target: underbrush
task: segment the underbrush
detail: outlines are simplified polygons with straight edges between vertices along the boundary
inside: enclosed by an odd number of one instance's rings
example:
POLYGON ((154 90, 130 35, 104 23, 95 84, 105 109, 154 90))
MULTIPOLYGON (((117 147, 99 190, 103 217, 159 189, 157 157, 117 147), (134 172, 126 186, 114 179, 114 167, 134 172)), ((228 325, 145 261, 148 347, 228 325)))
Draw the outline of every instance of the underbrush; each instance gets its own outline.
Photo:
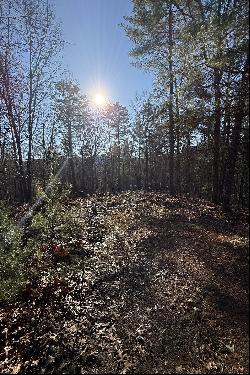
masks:
POLYGON ((22 231, 20 227, 19 228, 11 217, 11 208, 6 205, 3 201, 0 204, 0 300, 10 299, 21 289, 24 284, 26 279, 25 274, 25 259, 30 256, 27 247, 23 248, 22 245, 22 231))
MULTIPOLYGON (((59 181, 55 180, 50 185, 54 187, 45 193, 38 184, 36 188, 36 192, 33 206, 18 209, 16 211, 5 202, 0 202, 0 301, 12 301, 22 294, 30 284, 35 282, 42 274, 46 270, 53 279, 53 273, 58 274, 58 269, 62 272, 62 278, 69 263, 71 268, 75 266, 73 259, 74 255, 83 255, 85 246, 86 228, 87 218, 77 209, 76 204, 73 205, 70 199, 70 186, 63 186, 59 181), (36 212, 37 202, 41 203, 40 211, 36 212)), ((84 257, 77 260, 77 267, 83 267, 83 263, 84 257)))

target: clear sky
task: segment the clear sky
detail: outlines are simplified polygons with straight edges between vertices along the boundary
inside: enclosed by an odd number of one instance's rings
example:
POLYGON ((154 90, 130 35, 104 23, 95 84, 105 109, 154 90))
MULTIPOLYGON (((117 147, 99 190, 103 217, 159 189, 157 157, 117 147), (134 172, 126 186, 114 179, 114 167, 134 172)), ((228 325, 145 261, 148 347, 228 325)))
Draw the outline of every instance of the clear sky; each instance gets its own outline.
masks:
POLYGON ((123 20, 123 16, 131 13, 132 7, 131 0, 50 0, 54 4, 58 19, 61 21, 64 40, 68 41, 64 54, 64 62, 69 69, 80 84, 82 91, 88 95, 94 95, 99 91, 108 96, 109 101, 118 101, 124 105, 129 105, 131 99, 134 99, 136 92, 141 92, 144 90, 150 90, 152 83, 152 76, 131 65, 131 58, 127 55, 132 45, 124 31, 119 25, 123 20))

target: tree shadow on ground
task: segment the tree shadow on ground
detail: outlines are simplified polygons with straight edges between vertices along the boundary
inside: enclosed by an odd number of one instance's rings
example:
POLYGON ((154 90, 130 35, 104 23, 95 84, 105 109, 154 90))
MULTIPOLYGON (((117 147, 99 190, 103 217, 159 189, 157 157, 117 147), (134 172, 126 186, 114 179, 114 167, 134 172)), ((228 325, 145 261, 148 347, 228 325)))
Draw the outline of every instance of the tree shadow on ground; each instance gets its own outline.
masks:
POLYGON ((212 284, 209 284, 204 288, 203 295, 204 300, 209 299, 214 305, 225 317, 224 323, 229 327, 236 327, 236 326, 240 327, 243 333, 247 334, 249 330, 249 306, 247 301, 234 297, 227 292, 216 285, 212 284))
POLYGON ((228 241, 228 239, 223 237, 224 233, 217 232, 218 236, 222 234, 222 237, 214 236, 214 227, 209 233, 210 227, 201 224, 194 227, 189 226, 188 229, 190 241, 190 247, 192 251, 200 260, 206 264, 207 268, 211 270, 220 279, 225 281, 225 284, 239 284, 243 290, 248 290, 248 284, 249 263, 248 265, 249 250, 248 246, 240 244, 235 244, 228 241), (192 242, 192 238, 199 238, 199 242, 200 246, 193 246, 192 242), (209 234, 211 234, 212 238, 209 238, 209 234))

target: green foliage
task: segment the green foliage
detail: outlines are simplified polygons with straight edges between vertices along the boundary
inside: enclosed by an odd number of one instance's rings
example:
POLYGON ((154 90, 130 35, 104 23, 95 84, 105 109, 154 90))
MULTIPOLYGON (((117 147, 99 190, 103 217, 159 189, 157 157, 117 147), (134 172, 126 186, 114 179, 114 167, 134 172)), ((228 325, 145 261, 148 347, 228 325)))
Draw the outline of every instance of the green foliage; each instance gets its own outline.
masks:
POLYGON ((46 189, 44 190, 40 182, 38 181, 37 180, 34 184, 34 202, 38 199, 43 199, 47 201, 52 203, 55 202, 64 202, 70 195, 72 188, 73 187, 69 184, 64 184, 57 178, 52 176, 49 180, 46 189))
POLYGON ((15 220, 11 207, 4 203, 0 203, 0 300, 12 300, 23 288, 27 282, 45 268, 54 267, 55 262, 68 259, 71 251, 76 249, 81 249, 81 239, 85 226, 85 221, 78 218, 76 207, 72 208, 69 200, 70 186, 62 185, 59 180, 54 179, 49 182, 47 190, 45 192, 37 182, 35 187, 36 195, 36 202, 42 199, 45 204, 38 213, 34 212, 32 220, 26 229, 21 227, 15 220))
POLYGON ((43 191, 39 186, 37 190, 38 194, 38 198, 42 198, 46 203, 42 210, 35 215, 34 215, 31 226, 31 230, 35 233, 36 240, 43 246, 44 245, 51 248, 58 246, 63 247, 63 253, 68 254, 71 248, 74 247, 74 242, 81 238, 82 231, 84 228, 84 222, 78 220, 76 213, 75 207, 73 208, 69 199, 71 189, 71 185, 63 185, 59 180, 55 179, 51 180, 46 191, 43 191))
POLYGON ((29 249, 22 246, 22 229, 16 225, 11 215, 11 211, 7 204, 1 202, 0 205, 0 300, 11 299, 22 287, 26 280, 26 265, 25 260, 29 255, 29 249))

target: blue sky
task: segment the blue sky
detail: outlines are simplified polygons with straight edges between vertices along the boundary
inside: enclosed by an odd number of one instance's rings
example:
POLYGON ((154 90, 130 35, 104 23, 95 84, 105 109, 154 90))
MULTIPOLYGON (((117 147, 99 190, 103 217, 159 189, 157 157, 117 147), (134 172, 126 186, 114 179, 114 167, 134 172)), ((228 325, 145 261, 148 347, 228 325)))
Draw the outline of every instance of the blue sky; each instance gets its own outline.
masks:
POLYGON ((124 30, 117 25, 123 21, 123 16, 131 14, 132 5, 130 0, 50 0, 54 4, 57 16, 62 25, 63 37, 69 44, 65 47, 64 56, 64 63, 73 74, 80 84, 82 91, 88 95, 94 95, 99 91, 106 95, 110 101, 118 101, 122 104, 129 105, 131 99, 134 99, 136 92, 141 92, 144 90, 150 90, 152 83, 152 76, 131 65, 131 58, 129 58, 128 53, 131 47, 131 43, 125 34, 124 30))

